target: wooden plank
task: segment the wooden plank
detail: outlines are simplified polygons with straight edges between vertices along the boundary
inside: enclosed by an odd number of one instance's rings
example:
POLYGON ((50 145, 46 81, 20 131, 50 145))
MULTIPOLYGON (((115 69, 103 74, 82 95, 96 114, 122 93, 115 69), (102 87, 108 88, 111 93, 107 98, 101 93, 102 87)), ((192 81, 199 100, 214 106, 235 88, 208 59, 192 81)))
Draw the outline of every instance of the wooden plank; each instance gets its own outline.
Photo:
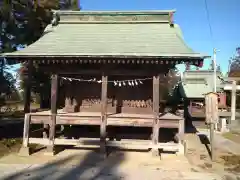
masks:
MULTIPOLYGON (((107 118, 107 126, 124 126, 143 127, 153 127, 153 119, 154 119, 152 115, 127 114, 117 114, 115 115, 108 115, 107 118)), ((60 114, 59 113, 56 117, 56 124, 61 125, 67 124, 76 125, 100 125, 101 123, 101 116, 86 116, 86 113, 84 116, 80 116, 81 114, 80 112, 77 116, 77 114, 69 116, 60 114)), ((50 124, 51 122, 51 116, 49 113, 48 115, 44 114, 45 115, 31 113, 31 124, 50 124)), ((175 119, 166 120, 162 119, 158 121, 158 127, 161 128, 178 128, 179 126, 179 120, 173 120, 175 119)))
MULTIPOLYGON (((159 82, 160 80, 160 76, 158 75, 153 77, 153 112, 154 116, 153 125, 152 142, 155 146, 156 145, 158 144, 159 134, 159 123, 158 125, 159 119, 159 100, 160 86, 159 82)), ((153 154, 154 156, 158 155, 158 149, 153 149, 153 154)))
MULTIPOLYGON (((108 118, 136 118, 149 119, 153 119, 154 117, 154 115, 152 114, 146 114, 128 113, 119 113, 113 114, 108 112, 107 115, 108 118)), ((81 112, 67 113, 62 111, 62 109, 59 109, 57 113, 58 116, 76 117, 101 117, 101 112, 81 112)), ((35 115, 38 116, 47 116, 51 115, 51 111, 42 111, 38 112, 30 113, 30 115, 34 117, 35 115)))
POLYGON ((57 119, 56 124, 61 125, 69 125, 67 124, 72 125, 100 125, 101 123, 101 117, 95 118, 84 118, 86 117, 81 118, 81 117, 76 118, 72 117, 70 118, 62 117, 58 117, 57 115, 57 119))
POLYGON ((106 130, 107 122, 107 96, 108 76, 105 76, 107 75, 103 73, 102 76, 102 80, 101 97, 101 119, 100 132, 100 136, 101 148, 100 146, 101 151, 104 155, 105 156, 107 152, 106 151, 106 138, 107 134, 106 130))
POLYGON ((158 124, 159 128, 179 128, 179 120, 159 120, 158 124))
POLYGON ((213 93, 209 93, 205 95, 205 104, 206 122, 209 123, 217 123, 218 119, 218 98, 217 94, 213 93))
POLYGON ((31 124, 51 124, 51 115, 47 115, 49 116, 34 116, 32 117, 31 115, 31 124))
POLYGON ((153 119, 132 119, 120 118, 122 119, 116 118, 117 119, 113 118, 108 118, 107 121, 107 125, 110 126, 122 126, 139 127, 152 127, 153 121, 153 119))
POLYGON ((49 126, 50 126, 49 131, 49 145, 47 147, 47 151, 50 153, 54 154, 54 144, 55 132, 56 122, 57 108, 58 86, 58 75, 54 74, 53 76, 52 74, 51 89, 51 122, 49 126))
MULTIPOLYGON (((144 127, 152 127, 153 121, 153 119, 139 119, 133 118, 135 119, 120 117, 122 118, 107 118, 107 126, 125 126, 144 127)), ((76 125, 100 125, 101 123, 101 117, 75 117, 71 116, 69 117, 65 116, 57 115, 56 120, 56 124, 61 125, 67 124, 76 125)), ((31 124, 39 124, 50 123, 51 116, 49 115, 47 116, 34 116, 32 119, 31 124)), ((176 123, 174 122, 172 122, 161 125, 164 127, 177 127, 176 123)))

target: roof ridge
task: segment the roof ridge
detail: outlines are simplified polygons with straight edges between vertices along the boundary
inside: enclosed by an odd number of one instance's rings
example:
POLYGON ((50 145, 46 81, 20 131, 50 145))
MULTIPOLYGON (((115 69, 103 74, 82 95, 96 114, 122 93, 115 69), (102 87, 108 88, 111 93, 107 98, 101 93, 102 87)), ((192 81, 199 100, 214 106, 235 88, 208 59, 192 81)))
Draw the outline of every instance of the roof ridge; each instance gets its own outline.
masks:
POLYGON ((148 22, 163 23, 167 23, 171 24, 173 23, 173 19, 172 19, 174 11, 175 10, 149 11, 64 11, 60 10, 62 11, 56 11, 53 13, 58 15, 60 20, 59 24, 60 23, 97 23, 128 23, 128 22, 135 23, 148 22))
POLYGON ((132 11, 86 11, 82 10, 80 11, 62 10, 57 10, 53 12, 57 12, 60 15, 84 15, 82 14, 89 15, 109 15, 113 14, 120 15, 138 15, 142 14, 157 15, 155 14, 160 15, 172 13, 174 13, 177 11, 174 9, 172 10, 142 10, 136 11, 138 10, 132 11))

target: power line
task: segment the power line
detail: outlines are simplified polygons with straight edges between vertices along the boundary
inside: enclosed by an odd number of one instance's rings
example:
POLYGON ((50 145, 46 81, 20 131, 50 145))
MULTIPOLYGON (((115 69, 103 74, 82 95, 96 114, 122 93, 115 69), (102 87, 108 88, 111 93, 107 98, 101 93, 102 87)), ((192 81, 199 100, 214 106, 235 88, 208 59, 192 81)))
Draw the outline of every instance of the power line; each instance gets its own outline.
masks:
POLYGON ((210 19, 210 15, 208 5, 207 0, 204 0, 205 8, 206 11, 208 24, 210 33, 211 41, 213 46, 214 46, 213 35, 212 27, 211 24, 210 19))

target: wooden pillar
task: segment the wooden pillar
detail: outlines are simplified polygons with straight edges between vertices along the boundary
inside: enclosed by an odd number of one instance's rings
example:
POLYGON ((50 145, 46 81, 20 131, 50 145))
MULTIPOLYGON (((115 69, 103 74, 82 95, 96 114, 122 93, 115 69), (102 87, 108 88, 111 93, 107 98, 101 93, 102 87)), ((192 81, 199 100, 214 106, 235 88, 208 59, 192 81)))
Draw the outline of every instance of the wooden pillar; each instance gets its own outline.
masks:
POLYGON ((101 100, 101 117, 100 134, 100 150, 102 154, 103 154, 105 158, 107 154, 106 149, 106 138, 107 134, 106 130, 107 122, 107 90, 108 76, 107 76, 104 74, 102 74, 102 83, 101 100))
POLYGON ((56 124, 57 106, 58 88, 58 75, 54 74, 53 76, 52 74, 51 87, 51 120, 49 124, 50 128, 49 129, 49 145, 47 147, 47 152, 52 155, 54 155, 54 148, 55 130, 56 124))
POLYGON ((178 136, 179 134, 178 143, 179 145, 178 154, 185 154, 184 140, 185 128, 185 122, 184 118, 180 120, 179 119, 179 123, 178 136))
POLYGON ((192 115, 193 111, 193 103, 191 99, 189 105, 189 110, 188 110, 190 115, 192 115))
POLYGON ((211 158, 214 162, 215 158, 215 153, 214 142, 215 144, 214 135, 214 130, 216 122, 218 122, 219 115, 218 114, 218 95, 215 93, 209 93, 205 95, 205 101, 206 117, 206 121, 209 125, 210 123, 210 140, 211 154, 211 158))
POLYGON ((24 87, 24 111, 25 115, 24 122, 23 143, 19 153, 19 155, 26 156, 30 155, 29 140, 30 122, 30 114, 27 114, 30 112, 31 96, 31 87, 32 71, 33 65, 32 61, 28 61, 26 67, 25 65, 25 70, 23 71, 24 87))
POLYGON ((30 111, 31 95, 31 86, 32 72, 33 64, 31 60, 29 62, 28 60, 26 67, 25 66, 26 70, 25 72, 24 70, 24 111, 25 113, 29 113, 30 111))
POLYGON ((158 148, 157 147, 159 135, 159 101, 160 85, 159 80, 160 82, 160 77, 158 74, 157 76, 153 76, 153 112, 154 116, 153 125, 152 142, 153 146, 152 152, 153 156, 158 156, 159 154, 158 148))
POLYGON ((236 81, 233 81, 232 84, 231 99, 231 124, 233 120, 234 122, 236 118, 236 81))

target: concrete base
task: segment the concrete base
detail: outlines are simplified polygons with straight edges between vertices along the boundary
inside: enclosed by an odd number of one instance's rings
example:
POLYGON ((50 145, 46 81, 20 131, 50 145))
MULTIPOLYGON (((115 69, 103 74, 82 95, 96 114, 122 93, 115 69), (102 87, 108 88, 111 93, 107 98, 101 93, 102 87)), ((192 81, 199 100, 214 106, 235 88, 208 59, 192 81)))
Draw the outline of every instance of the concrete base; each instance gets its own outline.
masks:
POLYGON ((27 156, 30 156, 30 148, 28 147, 21 147, 21 148, 18 154, 20 156, 25 156, 23 157, 27 156))
POLYGON ((224 133, 229 131, 229 129, 227 127, 227 119, 225 118, 221 118, 220 121, 220 129, 219 127, 220 132, 224 133))
POLYGON ((49 146, 49 148, 48 146, 45 153, 44 151, 44 155, 49 156, 54 156, 56 154, 55 147, 53 147, 49 146))
POLYGON ((151 152, 152 156, 155 157, 156 157, 160 156, 159 149, 152 149, 151 152))

